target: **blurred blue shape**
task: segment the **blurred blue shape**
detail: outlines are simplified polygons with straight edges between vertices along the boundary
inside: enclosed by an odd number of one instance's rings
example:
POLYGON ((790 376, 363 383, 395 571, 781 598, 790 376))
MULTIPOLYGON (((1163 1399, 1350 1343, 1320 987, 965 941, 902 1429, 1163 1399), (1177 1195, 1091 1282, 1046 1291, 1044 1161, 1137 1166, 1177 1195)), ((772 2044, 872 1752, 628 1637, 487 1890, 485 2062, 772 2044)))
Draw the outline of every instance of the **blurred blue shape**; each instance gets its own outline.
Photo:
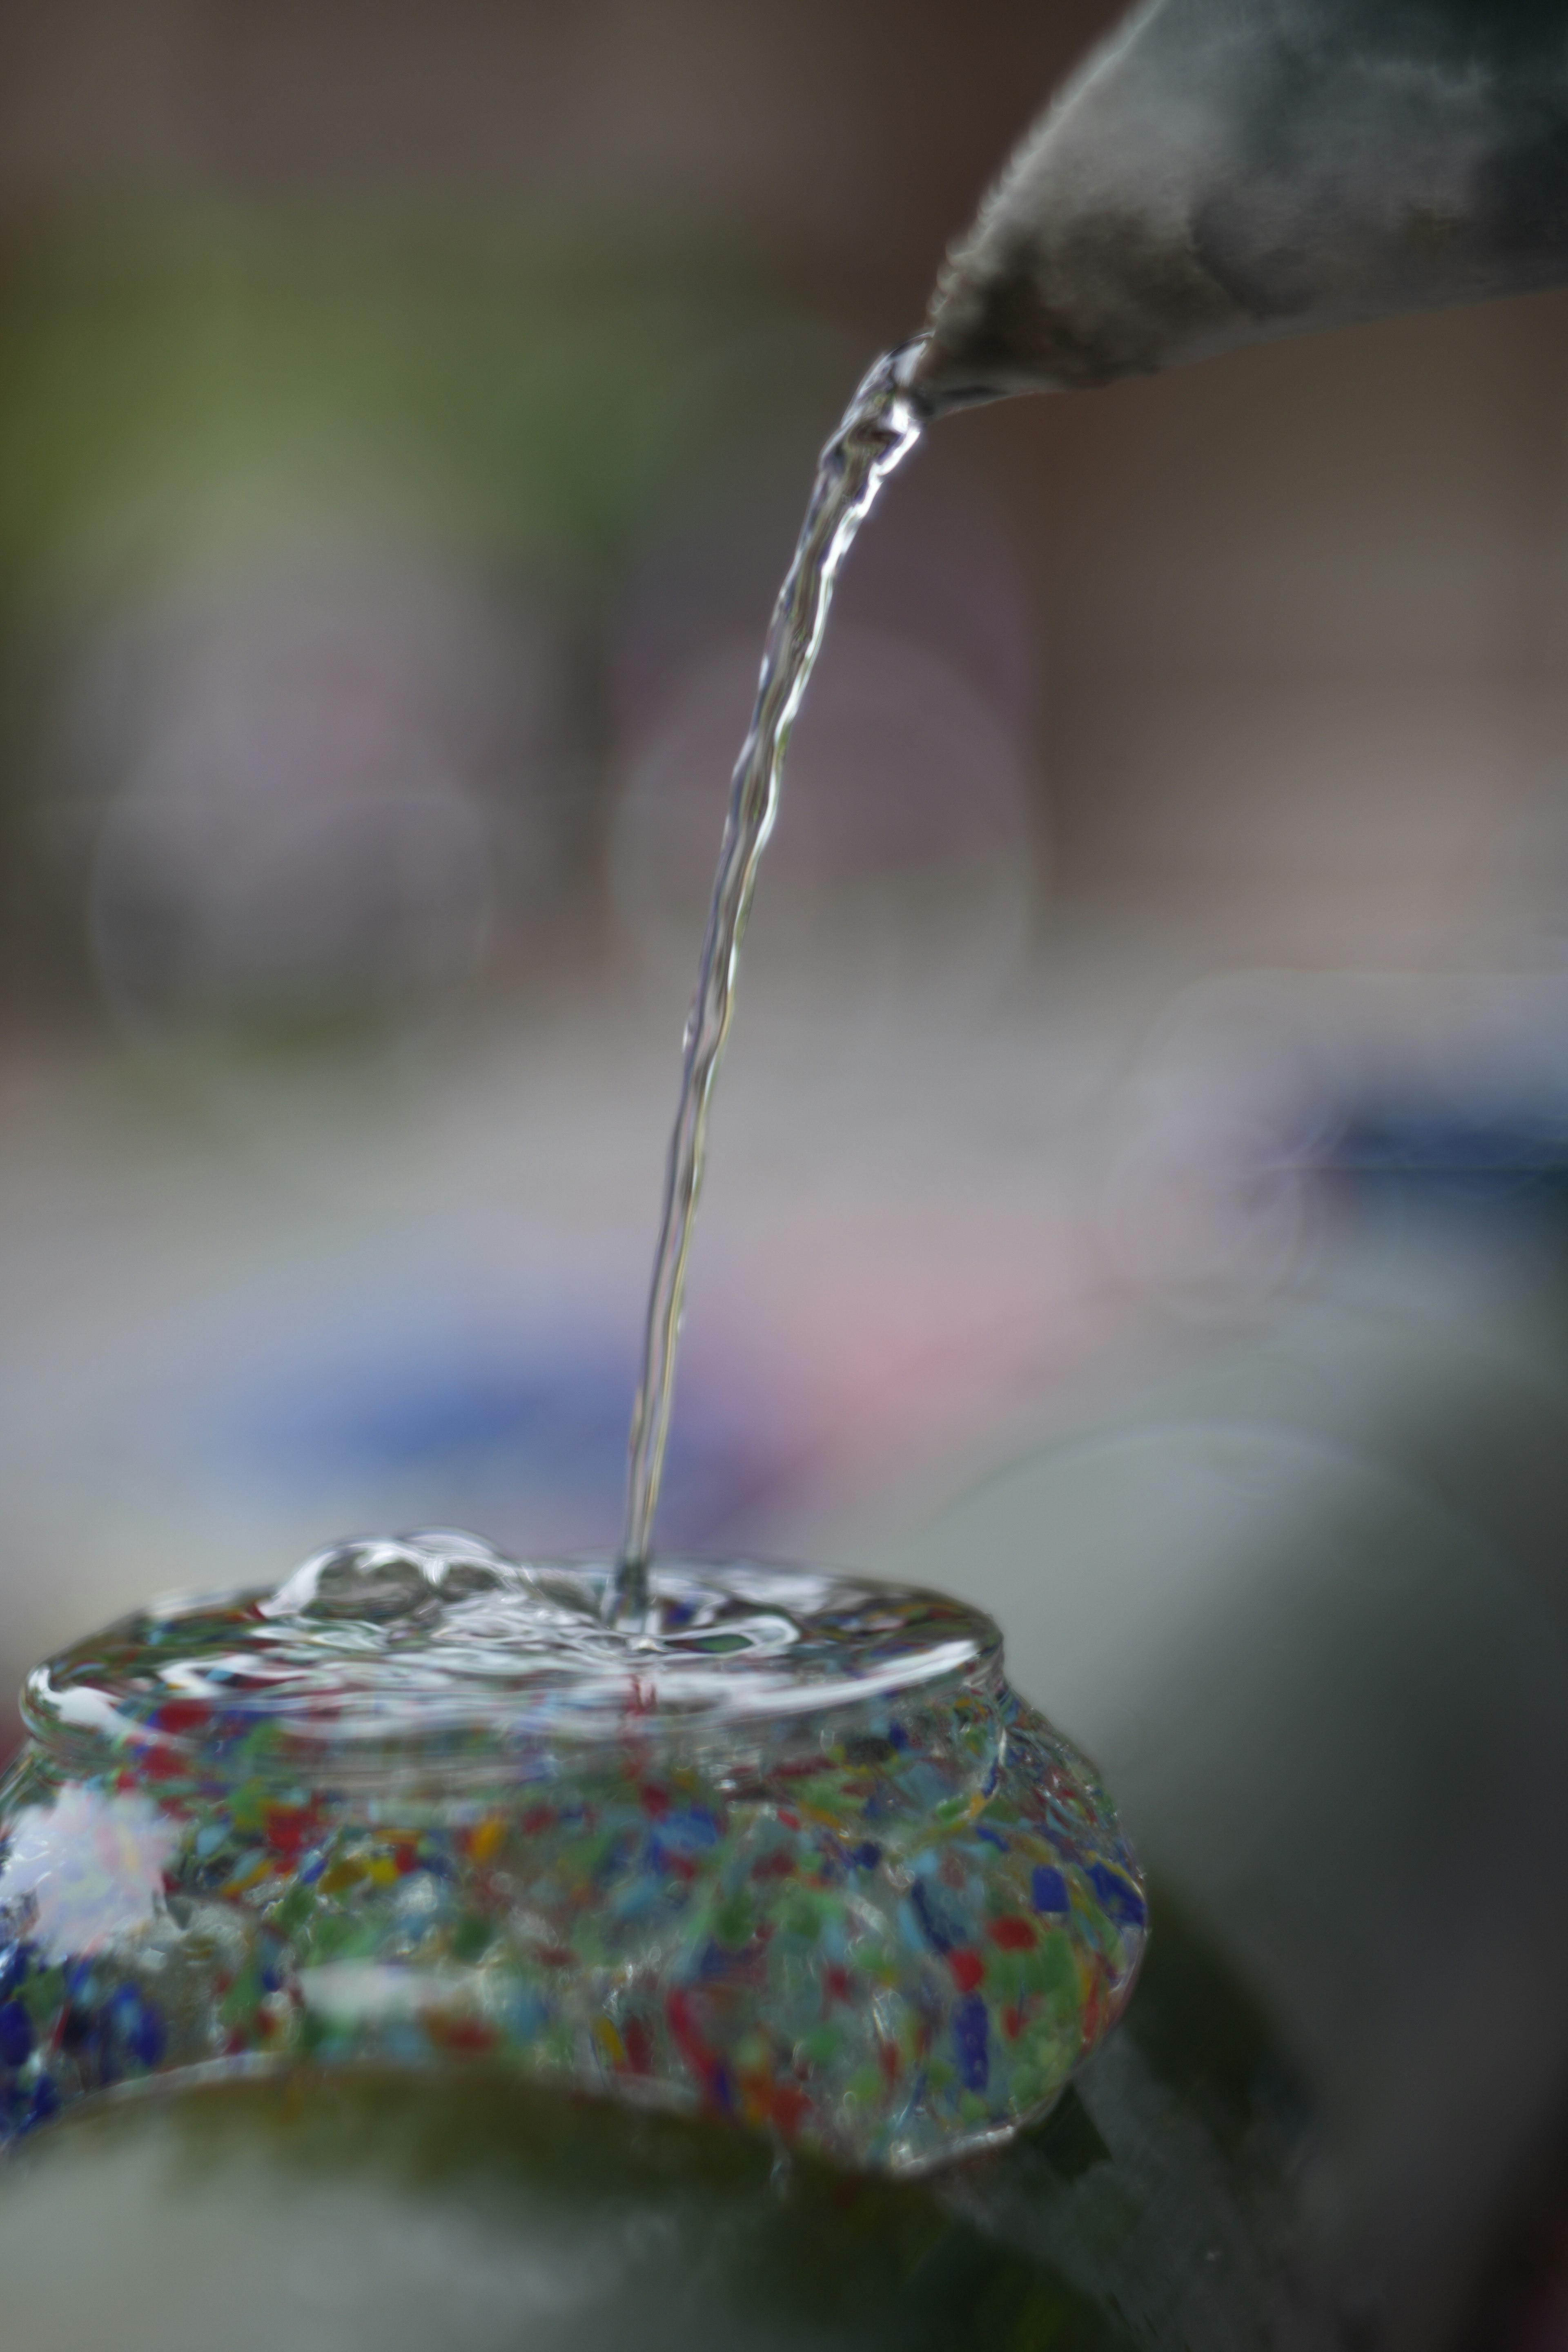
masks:
MULTIPOLYGON (((304 1326, 237 1349, 204 1347, 180 1371, 157 1405, 160 1425, 180 1429, 179 1450, 244 1507, 247 1496, 322 1513, 322 1538, 345 1531, 326 1519, 347 1502, 387 1524, 467 1523, 515 1549, 608 1548, 619 1535, 636 1359, 628 1334, 611 1328, 597 1298, 562 1299, 487 1317, 459 1294, 448 1298, 410 1296, 357 1312, 339 1299, 304 1326)), ((785 1433, 744 1366, 709 1360, 683 1369, 659 1517, 660 1548, 715 1545, 740 1528, 789 1475, 785 1433)))
POLYGON ((1568 1113, 1552 1104, 1500 1102, 1479 1095, 1469 1104, 1429 1101, 1410 1094, 1351 1106, 1321 1151, 1319 1162, 1326 1171, 1347 1181, 1354 1197, 1369 1205, 1401 1198, 1484 1210, 1560 1212, 1568 1204, 1568 1113))

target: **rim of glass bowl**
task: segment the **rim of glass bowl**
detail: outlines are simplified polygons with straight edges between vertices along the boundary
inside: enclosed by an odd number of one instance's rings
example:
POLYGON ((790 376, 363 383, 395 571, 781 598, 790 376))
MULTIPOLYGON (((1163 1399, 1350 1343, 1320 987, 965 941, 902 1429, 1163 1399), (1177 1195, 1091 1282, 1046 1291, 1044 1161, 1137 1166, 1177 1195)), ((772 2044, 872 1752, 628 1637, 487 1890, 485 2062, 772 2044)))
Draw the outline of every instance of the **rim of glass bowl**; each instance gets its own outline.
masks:
POLYGON ((996 1700, 1003 1689, 1001 1633, 984 1612, 939 1593, 853 1576, 742 1560, 656 1559, 649 1568, 650 1618, 640 1630, 605 1624, 601 1610, 614 1567, 595 1558, 520 1563, 455 1530, 423 1530, 414 1535, 358 1539, 318 1553, 278 1588, 161 1598, 61 1652, 29 1675, 22 1701, 26 1727, 50 1757, 80 1774, 130 1769, 150 1780, 310 1781, 316 1785, 529 1779, 558 1750, 789 1742, 791 1731, 819 1739, 823 1717, 843 1737, 848 1715, 885 1715, 891 1701, 996 1700))

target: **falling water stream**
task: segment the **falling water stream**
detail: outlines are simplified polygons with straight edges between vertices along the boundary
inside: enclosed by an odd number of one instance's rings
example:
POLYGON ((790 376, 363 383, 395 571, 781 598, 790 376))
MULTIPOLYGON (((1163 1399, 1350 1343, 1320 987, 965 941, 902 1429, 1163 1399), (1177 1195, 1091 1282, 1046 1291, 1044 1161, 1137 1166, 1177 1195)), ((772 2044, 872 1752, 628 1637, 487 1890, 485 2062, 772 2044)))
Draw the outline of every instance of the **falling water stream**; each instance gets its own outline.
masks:
POLYGON ((648 1302, 643 1361, 631 1426, 626 1512, 619 1567, 605 1597, 614 1622, 628 1629, 644 1622, 648 1607, 647 1568, 668 1431, 687 1263, 704 1163, 708 1115, 732 1012, 741 946, 759 863, 775 819, 789 737, 822 644, 836 583, 846 555, 885 482, 915 446, 930 413, 909 386, 922 344, 917 341, 883 356, 868 373, 823 453, 802 531, 769 626, 752 722, 734 770, 720 859, 685 1042, 681 1092, 669 1146, 662 1219, 648 1302))

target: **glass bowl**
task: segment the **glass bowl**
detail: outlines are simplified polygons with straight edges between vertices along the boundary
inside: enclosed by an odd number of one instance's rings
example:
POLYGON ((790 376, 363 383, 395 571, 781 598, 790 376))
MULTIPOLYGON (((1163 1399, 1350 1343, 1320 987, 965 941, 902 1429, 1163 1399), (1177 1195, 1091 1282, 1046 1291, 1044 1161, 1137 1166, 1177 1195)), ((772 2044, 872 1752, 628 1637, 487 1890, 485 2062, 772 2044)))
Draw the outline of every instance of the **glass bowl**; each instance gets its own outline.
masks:
POLYGON ((21 2133, 79 2097, 141 2078, 311 2065, 476 2067, 737 2121, 855 2167, 906 2173, 1005 2137, 1044 2111, 1126 2004, 1147 1934, 1142 1877, 1090 1765, 1004 1681, 1001 1635, 983 1613, 935 1594, 793 1569, 656 1561, 646 1621, 607 1624, 608 1565, 518 1565, 474 1538, 442 1531, 344 1545, 317 1556, 275 1591, 156 1602, 35 1670, 23 1702, 31 1738, 0 1788, 0 2137, 21 2133))

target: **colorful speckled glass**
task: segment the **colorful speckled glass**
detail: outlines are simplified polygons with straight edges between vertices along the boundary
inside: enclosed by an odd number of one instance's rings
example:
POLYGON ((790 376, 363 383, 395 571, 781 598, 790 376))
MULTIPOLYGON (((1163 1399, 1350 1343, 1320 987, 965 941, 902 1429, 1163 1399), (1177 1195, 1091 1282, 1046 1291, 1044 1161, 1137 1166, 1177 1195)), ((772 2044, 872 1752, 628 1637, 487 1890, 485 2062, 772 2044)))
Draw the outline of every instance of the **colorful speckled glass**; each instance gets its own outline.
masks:
POLYGON ((276 1591, 153 1605, 36 1671, 24 1701, 32 1739, 0 1790, 0 2137, 27 2127, 86 2092, 174 2070, 326 2061, 482 2065, 686 2109, 710 2109, 855 2165, 907 2171, 993 2142, 1043 2111, 1127 2000, 1146 1935, 1141 1874, 1090 1767, 1004 1683, 1000 1635, 984 1615, 934 1595, 776 1568, 656 1564, 645 1624, 605 1624, 606 1568, 517 1566, 473 1538, 443 1533, 352 1545, 318 1556, 276 1591))

